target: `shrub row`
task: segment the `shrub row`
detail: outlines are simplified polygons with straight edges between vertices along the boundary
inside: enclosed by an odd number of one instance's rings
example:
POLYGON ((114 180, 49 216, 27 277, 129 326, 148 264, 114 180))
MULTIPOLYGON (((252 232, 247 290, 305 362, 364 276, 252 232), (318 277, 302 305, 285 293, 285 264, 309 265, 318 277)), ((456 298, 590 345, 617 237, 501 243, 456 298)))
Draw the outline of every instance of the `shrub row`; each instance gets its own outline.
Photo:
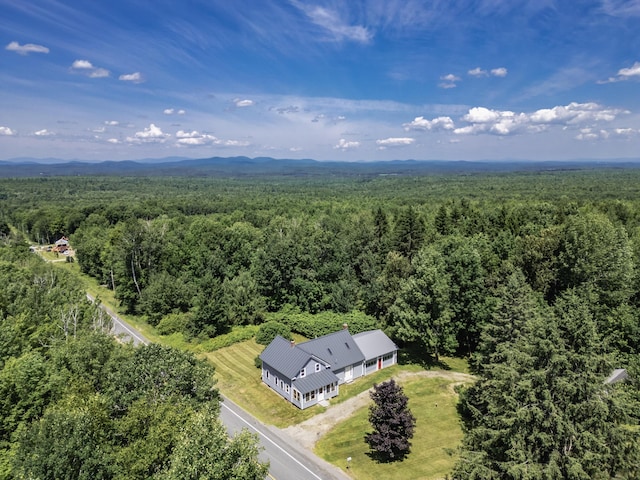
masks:
POLYGON ((350 332, 354 334, 373 329, 379 328, 375 318, 359 311, 354 311, 345 314, 341 314, 327 311, 316 314, 312 314, 289 308, 281 310, 277 312, 266 314, 267 320, 273 320, 281 323, 289 327, 293 333, 297 333, 311 339, 331 333, 342 329, 344 324, 347 324, 350 332))

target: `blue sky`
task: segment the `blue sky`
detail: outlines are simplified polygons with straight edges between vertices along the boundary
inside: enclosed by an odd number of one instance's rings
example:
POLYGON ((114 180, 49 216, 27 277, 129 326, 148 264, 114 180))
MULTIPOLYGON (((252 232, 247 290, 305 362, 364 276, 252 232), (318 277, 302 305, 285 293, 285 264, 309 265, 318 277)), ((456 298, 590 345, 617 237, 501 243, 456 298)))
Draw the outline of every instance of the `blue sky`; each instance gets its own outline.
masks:
POLYGON ((182 156, 196 158, 239 155, 331 160, 440 159, 446 160, 513 159, 546 160, 640 158, 640 0, 368 0, 233 0, 93 0, 0 0, 0 159, 18 157, 112 160, 182 156))

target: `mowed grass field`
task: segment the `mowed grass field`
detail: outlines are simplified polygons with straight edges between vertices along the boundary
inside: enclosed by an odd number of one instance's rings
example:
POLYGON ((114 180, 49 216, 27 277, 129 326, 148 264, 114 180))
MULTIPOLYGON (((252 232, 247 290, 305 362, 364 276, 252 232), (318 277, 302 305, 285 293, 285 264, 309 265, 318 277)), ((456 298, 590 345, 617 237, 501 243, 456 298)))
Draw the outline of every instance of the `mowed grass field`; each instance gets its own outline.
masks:
POLYGON ((455 462, 455 449, 461 442, 463 435, 456 410, 457 396, 453 390, 453 382, 439 378, 419 378, 400 383, 409 399, 409 407, 417 420, 411 452, 403 461, 391 463, 377 463, 368 456, 369 449, 364 440, 364 435, 372 430, 368 420, 368 407, 361 408, 349 419, 341 423, 320 439, 314 453, 345 471, 348 457, 352 457, 348 474, 354 478, 361 480, 380 479, 390 480, 421 479, 429 480, 442 479, 450 472, 455 462))

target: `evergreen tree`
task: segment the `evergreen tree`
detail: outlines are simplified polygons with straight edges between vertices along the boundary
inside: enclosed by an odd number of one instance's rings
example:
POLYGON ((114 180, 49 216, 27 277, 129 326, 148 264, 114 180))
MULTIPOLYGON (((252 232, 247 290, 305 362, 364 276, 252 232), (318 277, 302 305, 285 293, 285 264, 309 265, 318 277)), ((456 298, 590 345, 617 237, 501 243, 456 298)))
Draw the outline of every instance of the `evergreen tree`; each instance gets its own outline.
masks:
POLYGON ((453 353, 457 347, 457 342, 450 297, 450 276, 447 271, 442 254, 432 247, 424 247, 415 258, 413 264, 415 271, 414 275, 401 283, 401 289, 395 302, 390 310, 390 316, 396 330, 398 338, 411 342, 416 341, 421 343, 425 348, 428 354, 433 355, 437 363, 441 354, 453 353))
POLYGON ((425 236, 425 225, 423 220, 412 206, 410 206, 402 211, 397 220, 394 231, 394 249, 399 252, 411 260, 415 254, 421 247, 425 236))
POLYGON ((408 407, 408 399, 399 385, 392 379, 387 382, 374 385, 374 390, 369 394, 374 402, 369 408, 369 419, 374 431, 365 435, 365 441, 370 447, 372 456, 382 462, 388 462, 401 460, 409 453, 411 445, 410 441, 413 436, 416 420, 408 407))
MULTIPOLYGON (((602 345, 593 319, 589 311, 572 292, 568 292, 556 303, 556 312, 531 316, 485 360, 479 381, 463 393, 460 406, 466 431, 460 456, 453 473, 453 479, 468 480, 494 479, 521 480, 571 479, 575 480, 608 479, 638 468, 632 464, 638 455, 638 440, 626 423, 626 406, 616 387, 604 383, 613 365, 602 351, 602 345)), ((491 337, 485 336, 483 341, 490 341, 491 337)))

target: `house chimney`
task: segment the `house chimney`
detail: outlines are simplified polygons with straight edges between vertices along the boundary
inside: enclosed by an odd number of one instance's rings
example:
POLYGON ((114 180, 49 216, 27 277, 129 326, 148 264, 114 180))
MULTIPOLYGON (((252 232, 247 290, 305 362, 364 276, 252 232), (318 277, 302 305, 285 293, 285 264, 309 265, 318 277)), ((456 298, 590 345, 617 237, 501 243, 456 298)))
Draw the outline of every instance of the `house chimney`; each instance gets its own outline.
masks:
POLYGON ((343 323, 342 328, 344 329, 342 330, 346 330, 348 329, 348 325, 347 323, 343 323))
POLYGON ((291 340, 290 343, 291 348, 295 347, 295 340, 291 340))

